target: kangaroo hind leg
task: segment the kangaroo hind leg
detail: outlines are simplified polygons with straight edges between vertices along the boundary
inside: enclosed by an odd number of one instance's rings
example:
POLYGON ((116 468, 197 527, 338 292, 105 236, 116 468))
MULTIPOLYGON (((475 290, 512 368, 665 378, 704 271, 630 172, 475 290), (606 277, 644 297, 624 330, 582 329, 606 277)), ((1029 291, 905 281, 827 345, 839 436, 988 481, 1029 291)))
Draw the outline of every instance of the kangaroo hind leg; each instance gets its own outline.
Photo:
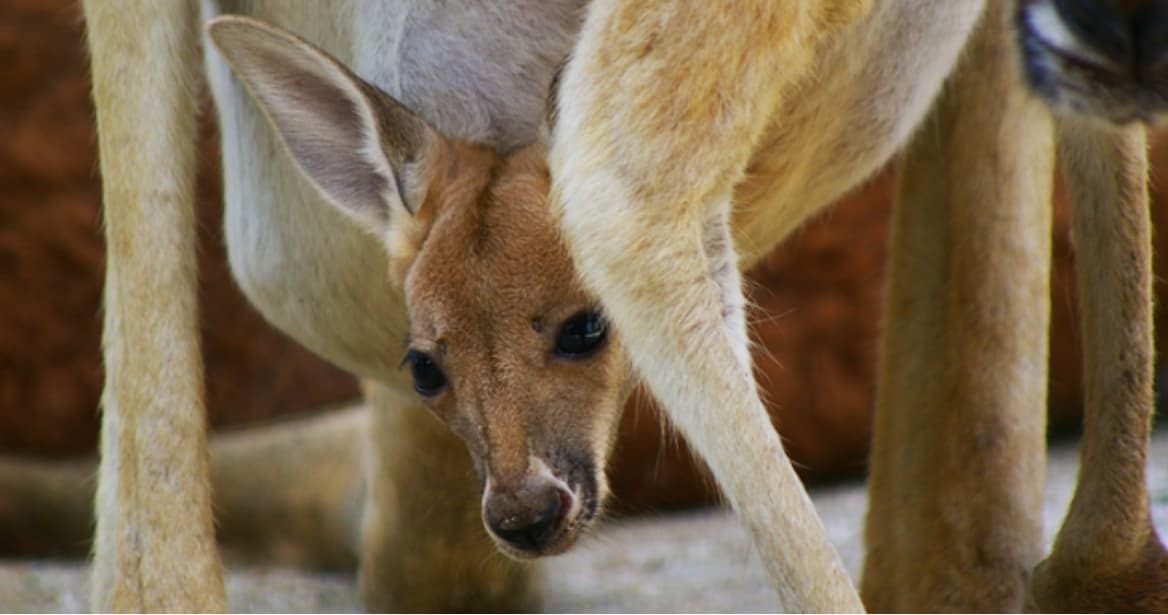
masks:
POLYGON ((892 229, 865 536, 866 555, 860 588, 867 607, 874 611, 1017 611, 1023 607, 1028 570, 1040 559, 1048 324, 1049 320, 1050 196, 1054 148, 1049 113, 1020 87, 1008 39, 1002 35, 1000 1, 982 19, 953 78, 903 158, 892 229))
POLYGON ((1036 569, 1030 591, 1036 607, 1046 611, 1168 612, 1168 554, 1151 523, 1146 473, 1153 406, 1152 379, 1153 366, 1151 240, 1147 187, 1146 135, 1143 126, 1118 127, 1089 119, 1059 119, 1059 150, 1072 202, 1072 229, 1076 248, 1084 349, 1085 407, 1079 478, 1071 506, 1049 557, 1036 569))

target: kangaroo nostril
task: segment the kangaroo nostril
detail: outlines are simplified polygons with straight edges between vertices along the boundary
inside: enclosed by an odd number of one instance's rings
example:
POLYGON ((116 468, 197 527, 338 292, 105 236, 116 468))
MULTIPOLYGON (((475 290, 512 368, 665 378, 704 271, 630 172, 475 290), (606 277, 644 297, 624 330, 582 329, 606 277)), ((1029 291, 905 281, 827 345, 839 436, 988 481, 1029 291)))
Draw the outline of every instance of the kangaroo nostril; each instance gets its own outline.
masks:
POLYGON ((518 549, 524 551, 535 551, 544 546, 557 534, 568 507, 564 502, 570 503, 570 494, 565 498, 561 489, 553 488, 547 491, 530 510, 514 512, 489 522, 491 530, 497 537, 518 549))

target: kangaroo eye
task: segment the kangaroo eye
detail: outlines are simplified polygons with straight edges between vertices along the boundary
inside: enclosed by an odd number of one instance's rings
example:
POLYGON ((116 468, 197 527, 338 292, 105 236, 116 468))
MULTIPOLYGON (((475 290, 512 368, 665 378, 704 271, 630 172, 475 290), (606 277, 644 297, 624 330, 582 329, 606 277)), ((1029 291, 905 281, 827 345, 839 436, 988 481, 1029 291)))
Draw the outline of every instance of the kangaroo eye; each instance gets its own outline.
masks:
POLYGON ((428 355, 410 349, 405 358, 404 363, 409 363, 414 383, 415 390, 420 394, 427 397, 433 396, 440 392, 447 384, 446 378, 441 370, 428 355))
POLYGON ((571 358, 583 358, 590 355, 602 345, 607 336, 607 324, 603 317, 595 310, 588 310, 574 315, 563 324, 556 340, 555 353, 560 356, 571 358))

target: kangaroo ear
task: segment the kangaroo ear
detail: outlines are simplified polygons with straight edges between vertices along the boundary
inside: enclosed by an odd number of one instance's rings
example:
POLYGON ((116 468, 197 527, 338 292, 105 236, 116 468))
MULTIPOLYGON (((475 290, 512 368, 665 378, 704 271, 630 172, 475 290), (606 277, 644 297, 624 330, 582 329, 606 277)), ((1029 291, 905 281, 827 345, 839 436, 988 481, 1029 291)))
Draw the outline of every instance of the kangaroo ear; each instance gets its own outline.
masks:
POLYGON ((384 92, 363 81, 330 56, 300 38, 259 21, 236 16, 222 16, 207 23, 208 35, 281 137, 294 160, 326 200, 383 235, 397 203, 412 214, 425 197, 426 186, 419 162, 430 147, 443 145, 442 138, 420 118, 384 92))

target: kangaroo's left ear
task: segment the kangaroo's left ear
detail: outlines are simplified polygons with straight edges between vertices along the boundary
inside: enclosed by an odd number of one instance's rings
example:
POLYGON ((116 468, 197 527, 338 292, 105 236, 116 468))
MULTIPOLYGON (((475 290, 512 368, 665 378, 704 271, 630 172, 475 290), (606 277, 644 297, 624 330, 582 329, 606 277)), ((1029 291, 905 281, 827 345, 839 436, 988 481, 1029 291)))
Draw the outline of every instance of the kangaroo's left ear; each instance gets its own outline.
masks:
POLYGON ((227 15, 208 22, 207 33, 275 128, 295 161, 326 200, 383 236, 398 208, 415 213, 425 197, 428 180, 419 163, 446 142, 418 116, 379 89, 363 81, 324 52, 293 35, 253 19, 227 15))

